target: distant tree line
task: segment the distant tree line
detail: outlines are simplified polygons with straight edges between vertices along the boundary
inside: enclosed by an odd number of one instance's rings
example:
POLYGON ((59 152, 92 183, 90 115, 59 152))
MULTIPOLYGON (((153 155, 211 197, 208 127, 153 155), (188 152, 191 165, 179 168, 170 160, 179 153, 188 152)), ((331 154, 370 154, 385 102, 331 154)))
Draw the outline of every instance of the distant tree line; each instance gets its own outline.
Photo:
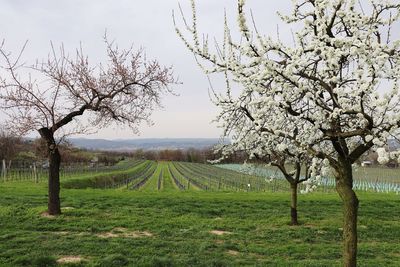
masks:
MULTIPOLYGON (((144 150, 140 149, 129 153, 131 157, 145 159, 149 160, 164 161, 177 161, 199 163, 207 163, 214 160, 221 158, 221 154, 215 152, 213 147, 206 147, 208 148, 197 149, 199 148, 179 149, 174 149, 152 150, 144 150)), ((220 163, 241 163, 244 161, 245 157, 244 153, 235 153, 225 159, 220 163)))
MULTIPOLYGON (((63 163, 67 165, 73 163, 89 163, 93 161, 100 164, 109 165, 113 165, 126 158, 131 158, 162 161, 178 161, 202 163, 207 163, 208 161, 218 159, 222 155, 215 154, 212 147, 200 149, 191 148, 186 150, 176 149, 150 150, 146 150, 140 149, 132 151, 105 151, 89 150, 75 147, 68 142, 64 142, 58 146, 63 159, 63 163)), ((23 162, 30 163, 44 161, 48 158, 48 150, 45 142, 41 139, 26 139, 14 136, 4 130, 0 130, 0 160, 23 162)), ((224 160, 224 163, 242 163, 246 156, 242 153, 234 153, 224 160)))
MULTIPOLYGON (((0 130, 0 160, 5 160, 8 162, 14 162, 30 164, 34 162, 43 162, 47 160, 48 156, 48 151, 46 147, 46 143, 41 139, 26 139, 14 136, 4 130, 0 130)), ((59 145, 60 153, 63 158, 63 164, 68 165, 74 163, 89 163, 94 161, 98 164, 105 165, 114 165, 122 159, 127 156, 126 153, 122 153, 101 151, 90 151, 77 148, 66 142, 59 145)))
MULTIPOLYGON (((180 149, 146 150, 140 149, 132 151, 103 151, 89 150, 75 147, 71 144, 67 142, 63 142, 60 146, 60 152, 66 165, 74 163, 89 163, 95 160, 97 164, 106 165, 113 165, 126 158, 131 158, 164 161, 178 161, 200 163, 206 163, 221 158, 221 154, 214 151, 213 147, 204 148, 200 149, 192 148, 184 150, 180 149)), ((46 145, 42 139, 25 139, 14 136, 4 130, 0 129, 0 160, 4 159, 8 161, 32 163, 33 162, 44 161, 48 158, 46 145)), ((240 164, 245 161, 253 163, 264 163, 256 158, 249 160, 249 155, 244 151, 237 151, 227 156, 221 163, 235 163, 240 164)), ((357 163, 360 164, 366 161, 371 165, 378 165, 378 156, 376 152, 371 151, 363 156, 357 163)), ((396 161, 392 159, 385 165, 388 167, 397 167, 398 165, 396 161)))

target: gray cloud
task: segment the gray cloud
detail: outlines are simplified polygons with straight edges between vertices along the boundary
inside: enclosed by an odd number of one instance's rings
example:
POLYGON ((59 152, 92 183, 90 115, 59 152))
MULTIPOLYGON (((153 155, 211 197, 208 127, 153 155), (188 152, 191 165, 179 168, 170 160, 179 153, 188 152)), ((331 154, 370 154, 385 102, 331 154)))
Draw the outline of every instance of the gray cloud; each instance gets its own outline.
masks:
MULTIPOLYGON (((50 40, 56 45, 63 43, 67 51, 72 52, 81 44, 94 63, 104 60, 104 46, 102 42, 102 37, 106 28, 110 38, 114 39, 120 46, 127 47, 133 43, 135 47, 144 46, 149 58, 157 58, 162 64, 174 66, 175 71, 184 85, 174 87, 179 96, 166 96, 164 100, 164 108, 154 112, 153 117, 155 125, 151 127, 143 125, 140 137, 216 137, 220 135, 220 130, 211 122, 217 113, 217 109, 211 104, 208 95, 209 84, 207 78, 197 66, 192 55, 186 49, 175 33, 171 16, 172 10, 178 8, 178 0, 148 0, 144 1, 132 0, 66 0, 62 1, 46 0, 27 1, 21 0, 2 0, 1 4, 0 17, 0 37, 5 39, 7 48, 17 52, 25 40, 29 40, 29 45, 23 56, 28 62, 46 57, 50 49, 50 40)), ((236 28, 236 18, 235 14, 236 0, 197 0, 198 22, 201 31, 218 38, 222 37, 224 8, 226 9, 232 28, 236 28)), ((279 10, 288 12, 291 0, 273 1, 250 0, 247 5, 253 10, 258 26, 263 33, 270 35, 276 35, 276 26, 280 23, 275 11, 279 10)), ((119 138, 133 137, 128 130, 122 130, 115 128, 101 130, 95 137, 114 138, 117 130, 119 138)), ((190 1, 181 0, 185 14, 190 15, 190 1)), ((222 86, 216 79, 216 89, 222 86)))

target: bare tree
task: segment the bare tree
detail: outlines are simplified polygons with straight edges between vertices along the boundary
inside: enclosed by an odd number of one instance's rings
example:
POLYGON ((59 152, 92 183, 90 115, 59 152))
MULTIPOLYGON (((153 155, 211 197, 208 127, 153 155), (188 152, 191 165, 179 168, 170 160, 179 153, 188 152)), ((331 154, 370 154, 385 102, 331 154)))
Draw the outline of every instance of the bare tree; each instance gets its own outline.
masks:
POLYGON ((167 86, 176 83, 171 68, 162 66, 155 60, 151 61, 147 60, 143 50, 121 49, 116 45, 104 38, 108 60, 106 64, 92 65, 80 47, 76 52, 76 56, 72 58, 65 53, 62 46, 58 53, 52 45, 51 53, 46 61, 30 66, 21 63, 21 55, 25 47, 18 56, 14 57, 1 46, 0 53, 4 61, 3 73, 0 83, 0 99, 1 107, 9 117, 8 124, 12 131, 23 135, 36 130, 46 143, 49 157, 48 214, 56 215, 61 213, 59 196, 60 188, 59 173, 61 158, 58 146, 59 140, 67 134, 78 133, 87 133, 114 123, 118 123, 127 126, 137 133, 139 124, 143 122, 151 123, 149 117, 154 108, 159 107, 162 94, 170 91, 167 86))

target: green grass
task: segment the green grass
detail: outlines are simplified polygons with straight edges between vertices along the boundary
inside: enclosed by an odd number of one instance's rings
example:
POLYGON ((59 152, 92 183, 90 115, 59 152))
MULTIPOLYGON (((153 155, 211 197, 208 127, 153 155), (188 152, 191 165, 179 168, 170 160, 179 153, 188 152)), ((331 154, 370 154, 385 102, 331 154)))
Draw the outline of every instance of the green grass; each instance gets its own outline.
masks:
POLYGON ((163 165, 162 164, 158 164, 156 170, 150 179, 146 182, 144 186, 142 186, 139 190, 143 192, 153 192, 158 191, 158 181, 160 173, 163 169, 163 165))
MULTIPOLYGON (((232 193, 177 190, 166 170, 163 174, 163 192, 149 192, 125 190, 62 189, 63 216, 48 218, 39 215, 46 210, 47 190, 44 183, 36 184, 29 182, 14 182, 0 183, 0 266, 54 266, 57 259, 64 256, 80 256, 84 262, 73 266, 341 266, 341 203, 335 193, 299 195, 299 212, 301 227, 289 227, 289 193, 232 193), (209 232, 214 230, 231 232, 220 237, 209 232), (113 237, 101 237, 107 233, 113 237), (140 237, 133 237, 134 232, 140 237)), ((398 195, 390 194, 358 193, 361 200, 359 222, 359 266, 400 266, 400 230, 399 215, 400 199, 398 195)), ((160 163, 164 169, 167 163, 160 163)))
POLYGON ((179 190, 177 186, 174 182, 171 176, 170 170, 167 166, 173 163, 166 163, 168 162, 164 163, 163 182, 163 190, 167 192, 171 192, 169 191, 175 192, 179 190))

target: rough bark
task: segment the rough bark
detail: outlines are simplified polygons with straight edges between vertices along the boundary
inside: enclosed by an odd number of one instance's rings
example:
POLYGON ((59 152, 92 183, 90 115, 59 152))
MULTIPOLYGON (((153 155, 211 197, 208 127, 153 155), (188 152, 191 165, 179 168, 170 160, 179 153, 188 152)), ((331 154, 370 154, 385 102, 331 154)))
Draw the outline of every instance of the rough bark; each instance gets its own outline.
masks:
POLYGON ((343 224, 343 239, 344 243, 343 258, 343 266, 348 267, 353 267, 357 266, 357 220, 359 201, 353 189, 353 184, 352 167, 350 162, 345 160, 340 160, 340 170, 337 170, 336 179, 336 189, 343 203, 343 215, 344 219, 343 224))
POLYGON ((297 206, 297 188, 298 184, 296 182, 291 184, 291 225, 298 225, 299 223, 298 224, 297 206))
POLYGON ((48 190, 48 213, 51 215, 57 215, 61 214, 60 193, 60 180, 59 175, 61 160, 61 156, 59 152, 58 147, 55 141, 52 131, 47 128, 43 128, 39 130, 41 136, 46 142, 48 154, 49 164, 48 190))

